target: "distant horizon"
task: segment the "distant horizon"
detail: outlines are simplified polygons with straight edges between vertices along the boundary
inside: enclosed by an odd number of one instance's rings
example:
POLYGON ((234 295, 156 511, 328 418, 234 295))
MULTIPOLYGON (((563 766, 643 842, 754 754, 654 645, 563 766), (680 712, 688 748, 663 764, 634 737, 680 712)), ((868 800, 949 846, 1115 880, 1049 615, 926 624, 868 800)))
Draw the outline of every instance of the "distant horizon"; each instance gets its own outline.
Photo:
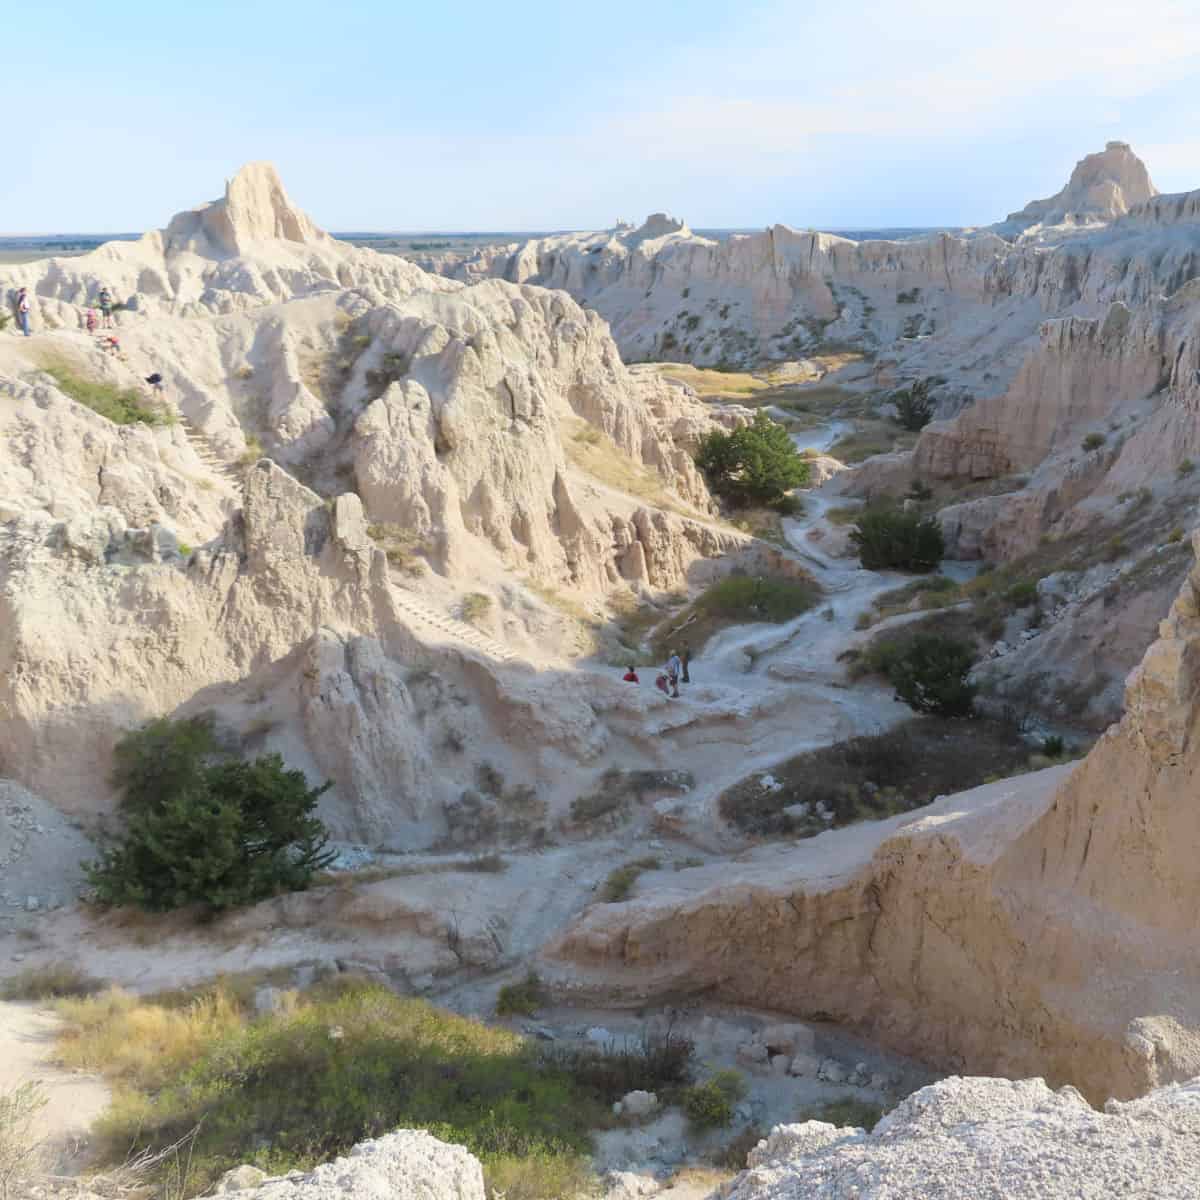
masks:
MULTIPOLYGON (((533 229, 402 229, 323 229, 331 236, 338 239, 354 237, 371 238, 460 237, 540 237, 608 231, 615 227, 611 225, 591 228, 533 229)), ((65 230, 0 233, 0 241, 73 239, 136 240, 147 233, 165 228, 165 224, 140 231, 65 230)), ((973 226, 925 225, 910 225, 890 223, 858 223, 840 227, 788 226, 800 230, 812 228, 819 232, 838 234, 860 230, 892 230, 897 232, 914 233, 973 228, 973 226)), ((765 231, 766 226, 691 226, 687 227, 696 234, 751 234, 765 231)), ((773 222, 784 226, 788 222, 773 222)))
POLYGON ((990 224, 1063 186, 1076 162, 1113 140, 1128 141, 1167 194, 1200 186, 1200 8, 1183 0, 1143 0, 1134 19, 1118 0, 1012 0, 999 20, 992 5, 935 0, 901 8, 876 0, 849 0, 837 6, 753 0, 735 8, 712 0, 665 0, 651 12, 632 0, 611 0, 601 11, 534 0, 513 5, 397 6, 366 0, 332 13, 314 0, 211 1, 199 22, 192 8, 126 0, 119 21, 65 22, 53 5, 16 5, 6 18, 6 43, 15 49, 4 80, 10 96, 37 96, 37 105, 5 131, 10 170, 0 191, 0 227, 16 230, 151 229, 216 194, 242 163, 273 160, 292 197, 322 228, 385 232, 596 230, 623 214, 675 211, 697 229, 957 228, 990 224), (512 66, 504 47, 518 48, 520 68, 512 66))

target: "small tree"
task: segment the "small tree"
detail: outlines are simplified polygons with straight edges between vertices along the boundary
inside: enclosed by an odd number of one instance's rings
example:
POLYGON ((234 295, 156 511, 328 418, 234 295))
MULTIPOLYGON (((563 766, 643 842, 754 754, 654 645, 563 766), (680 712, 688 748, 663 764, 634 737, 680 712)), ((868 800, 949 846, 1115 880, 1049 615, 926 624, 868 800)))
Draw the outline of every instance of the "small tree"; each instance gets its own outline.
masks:
POLYGON ((932 634, 919 634, 888 665, 887 673, 898 697, 916 711, 950 717, 970 716, 973 710, 975 687, 966 679, 974 661, 974 653, 969 643, 932 634))
POLYGON ((729 433, 715 431, 703 439, 696 457, 697 464, 705 474, 714 492, 734 504, 778 504, 789 491, 808 482, 811 466, 798 452, 786 430, 771 419, 760 408, 751 424, 729 433))
POLYGON ((252 903, 282 890, 302 890, 316 871, 328 865, 335 855, 326 851, 327 833, 321 821, 312 815, 321 794, 331 785, 310 789, 302 771, 285 769, 280 755, 267 755, 250 762, 225 757, 218 747, 210 719, 199 717, 176 721, 161 718, 127 734, 116 748, 114 782, 123 792, 120 807, 126 825, 123 838, 86 869, 100 902, 163 911, 198 902, 216 910, 252 903))
POLYGON ((930 385, 929 380, 918 380, 908 389, 901 390, 894 394, 893 401, 897 411, 897 419, 902 427, 911 432, 918 432, 933 419, 934 407, 929 397, 930 385))
POLYGON ((944 555, 944 538, 939 523, 932 517, 921 517, 918 512, 892 508, 877 508, 864 511, 849 536, 858 549, 862 566, 869 569, 897 568, 921 572, 935 569, 944 555))

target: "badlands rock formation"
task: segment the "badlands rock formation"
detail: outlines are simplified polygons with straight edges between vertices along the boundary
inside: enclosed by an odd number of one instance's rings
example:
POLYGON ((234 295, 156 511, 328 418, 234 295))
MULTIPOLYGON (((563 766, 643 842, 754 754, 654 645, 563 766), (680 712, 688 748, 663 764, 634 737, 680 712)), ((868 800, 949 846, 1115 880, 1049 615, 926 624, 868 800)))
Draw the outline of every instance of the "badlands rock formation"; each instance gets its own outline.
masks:
POLYGON ((994 394, 1016 371, 1045 316, 1068 311, 1096 315, 1095 305, 1115 299, 1136 300, 1179 286, 1178 270, 1191 271, 1173 254, 1144 254, 1135 237, 1065 242, 1048 254, 1032 240, 1014 246, 1011 239, 1027 229, 1088 223, 1101 235, 1099 224, 1152 205, 1165 212, 1143 164, 1123 142, 1082 159, 1058 196, 1034 203, 995 227, 951 235, 940 233, 904 241, 862 241, 776 225, 761 233, 712 240, 658 214, 640 228, 553 236, 513 245, 487 247, 471 257, 445 256, 427 260, 428 266, 460 279, 490 277, 562 287, 607 318, 625 359, 676 359, 705 365, 790 358, 822 344, 852 344, 895 359, 900 373, 938 373, 978 394, 994 394))
POLYGON ((773 1005, 798 1015, 824 1013, 948 1068, 1018 1076, 1035 1073, 1078 1087, 1093 1100, 1134 1097, 1153 1087, 1200 1074, 1200 975, 1194 966, 1192 913, 1200 897, 1192 849, 1199 822, 1190 798, 1200 761, 1194 731, 1200 707, 1200 568, 1196 565, 1128 687, 1126 717, 1107 732, 1083 763, 993 784, 937 802, 923 812, 754 853, 733 874, 727 869, 626 904, 593 906, 549 951, 552 958, 572 964, 573 988, 640 999, 691 989, 745 1004, 769 995, 773 1005))
POLYGON ((1053 196, 1043 200, 1034 201, 991 228, 1005 237, 1028 236, 1051 227, 1067 225, 1102 224, 1124 215, 1133 208, 1158 195, 1145 166, 1126 142, 1108 141, 1104 151, 1088 155, 1077 163, 1066 186, 1053 196))
POLYGON ((519 736, 498 738, 515 777, 563 779, 562 762, 591 757, 610 734, 580 687, 499 669, 509 652, 461 623, 455 637, 482 653, 430 655, 415 634, 452 628, 443 614, 468 589, 486 595, 495 632, 549 663, 575 621, 560 606, 600 609, 606 596, 678 588, 698 559, 744 545, 746 537, 711 520, 714 508, 688 450, 713 424, 700 406, 659 379, 627 373, 602 321, 563 295, 492 280, 467 289, 392 258, 338 244, 290 204, 272 168, 252 164, 231 181, 224 199, 173 219, 167 230, 71 259, 28 264, 0 277, 0 290, 25 282, 37 293, 35 338, 0 337, 0 760, 5 772, 76 815, 105 809, 108 751, 120 730, 151 715, 214 707, 233 731, 336 783, 325 816, 340 836, 429 840, 442 829, 441 806, 469 782, 470 763, 438 772, 428 756, 454 714, 457 736, 495 741, 515 705, 530 712, 519 736), (153 370, 163 374, 172 425, 116 425, 69 397, 63 374, 135 391, 153 370), (128 305, 119 317, 122 357, 111 357, 75 328, 103 284, 128 305), (416 714, 405 675, 432 670, 462 696, 463 713, 416 714))

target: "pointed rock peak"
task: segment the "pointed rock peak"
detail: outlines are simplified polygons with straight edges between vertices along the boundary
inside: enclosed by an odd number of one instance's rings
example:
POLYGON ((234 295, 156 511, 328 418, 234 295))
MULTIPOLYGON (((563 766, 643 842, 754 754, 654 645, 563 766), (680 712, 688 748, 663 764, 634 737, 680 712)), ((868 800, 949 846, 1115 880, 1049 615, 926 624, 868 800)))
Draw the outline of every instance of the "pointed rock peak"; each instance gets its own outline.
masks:
POLYGON ((274 166, 266 162, 255 162, 244 165, 227 184, 224 198, 177 215, 168 226, 166 233, 167 252, 190 251, 212 257, 228 257, 242 254, 255 243, 283 241, 305 244, 325 243, 331 239, 306 214, 292 203, 274 166))
POLYGON ((1108 141, 1104 150, 1088 155, 1077 163, 1066 186, 1058 193, 1046 199, 1032 202, 1019 212, 1010 214, 1006 221, 995 227, 998 232, 1020 233, 1035 225, 1046 227, 1111 221, 1158 194, 1141 159, 1134 153, 1127 142, 1108 141))

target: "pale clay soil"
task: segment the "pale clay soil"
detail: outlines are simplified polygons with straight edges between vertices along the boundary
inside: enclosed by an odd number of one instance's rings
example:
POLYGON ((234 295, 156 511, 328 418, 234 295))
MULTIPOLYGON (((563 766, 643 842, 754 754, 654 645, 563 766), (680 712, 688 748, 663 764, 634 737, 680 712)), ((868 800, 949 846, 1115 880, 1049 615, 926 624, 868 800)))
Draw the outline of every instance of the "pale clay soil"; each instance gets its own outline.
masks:
MULTIPOLYGON (((312 964, 403 963, 404 980, 437 1002, 471 1015, 490 1015, 499 986, 522 975, 533 955, 589 903, 609 871, 634 857, 656 854, 663 869, 643 875, 638 890, 695 886, 720 875, 721 863, 741 852, 716 815, 716 799, 725 787, 794 753, 896 724, 910 713, 881 686, 846 686, 837 656, 858 639, 853 622, 875 595, 904 581, 901 575, 863 571, 854 559, 830 557, 809 532, 831 532, 821 519, 837 483, 805 494, 805 516, 785 523, 787 536, 827 592, 816 609, 786 624, 737 626, 715 637, 696 661, 682 699, 652 708, 644 763, 615 762, 610 765, 677 767, 693 772, 698 786, 674 802, 668 828, 654 827, 654 810, 643 809, 615 832, 534 852, 504 851, 507 870, 499 874, 419 873, 456 857, 435 854, 382 856, 377 861, 415 872, 369 885, 351 915, 323 925, 320 914, 278 924, 249 915, 213 934, 186 928, 124 928, 118 920, 94 920, 76 907, 0 917, 0 957, 6 972, 66 957, 96 976, 142 991, 199 981, 218 973, 312 964), (442 932, 451 924, 502 949, 483 969, 447 971, 442 932)), ((83 1159, 68 1153, 107 1101, 101 1081, 62 1072, 49 1063, 55 1017, 24 1005, 0 1005, 0 1087, 28 1078, 44 1079, 53 1100, 39 1118, 39 1135, 51 1140, 64 1171, 83 1159)), ((933 1078, 920 1065, 879 1050, 835 1028, 816 1027, 816 1052, 890 1081, 885 1089, 855 1088, 741 1068, 751 1088, 737 1122, 762 1129, 793 1119, 799 1108, 848 1094, 877 1102, 892 1101, 933 1078)), ((662 1173, 703 1155, 717 1139, 688 1137, 677 1112, 602 1136, 598 1149, 598 1166, 662 1173)), ((770 1014, 697 1005, 672 1013, 676 1030, 695 1037, 702 1070, 734 1065, 738 1044, 771 1020, 770 1014)), ((617 1040, 640 1037, 648 1022, 668 1020, 662 1009, 628 1011, 551 1007, 519 1026, 569 1042, 600 1026, 617 1040)), ((708 1194, 714 1181, 705 1175, 660 1194, 680 1200, 708 1194)), ((453 641, 460 635, 455 622, 429 623, 418 632, 432 640, 453 641)), ((823 450, 838 429, 799 434, 804 445, 823 450)), ((871 840, 867 826, 838 831, 840 841, 871 840)), ((643 673, 641 688, 653 689, 652 672, 643 673)), ((584 661, 577 670, 609 670, 584 661)), ((26 870, 21 886, 35 887, 26 870)))

